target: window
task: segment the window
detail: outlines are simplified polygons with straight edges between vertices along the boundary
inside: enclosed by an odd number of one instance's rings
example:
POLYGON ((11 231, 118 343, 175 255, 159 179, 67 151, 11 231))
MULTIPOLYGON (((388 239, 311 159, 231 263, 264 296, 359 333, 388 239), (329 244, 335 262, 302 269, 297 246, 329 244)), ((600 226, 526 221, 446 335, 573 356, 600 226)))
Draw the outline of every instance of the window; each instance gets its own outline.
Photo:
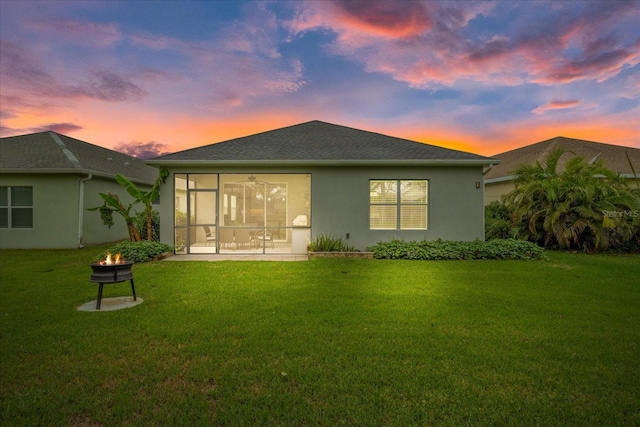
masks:
POLYGON ((32 187, 16 186, 12 187, 4 186, 0 186, 0 228, 33 228, 33 191, 32 187))
POLYGON ((370 180, 370 230, 423 230, 427 230, 428 180, 370 180))

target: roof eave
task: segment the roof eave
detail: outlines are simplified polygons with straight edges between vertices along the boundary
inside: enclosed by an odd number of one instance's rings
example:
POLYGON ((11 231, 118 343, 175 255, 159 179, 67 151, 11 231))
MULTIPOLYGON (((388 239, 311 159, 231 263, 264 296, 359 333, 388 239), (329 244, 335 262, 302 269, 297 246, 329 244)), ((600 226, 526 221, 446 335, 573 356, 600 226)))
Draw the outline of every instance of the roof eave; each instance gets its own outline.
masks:
POLYGON ((425 159, 371 160, 148 160, 144 162, 148 165, 157 166, 254 166, 260 165, 265 166, 367 166, 486 166, 500 164, 500 159, 425 159))
MULTIPOLYGON (((485 180, 485 184, 489 184, 505 182, 512 181, 515 179, 515 175, 507 175, 509 176, 505 176, 488 179, 485 180)), ((623 178, 628 179, 640 179, 640 175, 636 177, 634 174, 630 173, 622 173, 619 175, 623 178)), ((599 178, 603 178, 605 176, 603 175, 594 175, 599 178)))
POLYGON ((516 176, 510 175, 508 176, 504 176, 495 178, 485 179, 485 184, 489 184, 496 183, 512 181, 515 177, 516 176))
MULTIPOLYGON (((0 174, 38 174, 42 175, 47 174, 58 174, 62 175, 65 174, 88 175, 90 174, 95 177, 107 178, 115 180, 115 175, 101 172, 83 169, 36 169, 14 168, 0 168, 0 174)), ((147 185, 154 185, 154 181, 138 179, 139 178, 126 177, 130 180, 135 183, 147 185)))

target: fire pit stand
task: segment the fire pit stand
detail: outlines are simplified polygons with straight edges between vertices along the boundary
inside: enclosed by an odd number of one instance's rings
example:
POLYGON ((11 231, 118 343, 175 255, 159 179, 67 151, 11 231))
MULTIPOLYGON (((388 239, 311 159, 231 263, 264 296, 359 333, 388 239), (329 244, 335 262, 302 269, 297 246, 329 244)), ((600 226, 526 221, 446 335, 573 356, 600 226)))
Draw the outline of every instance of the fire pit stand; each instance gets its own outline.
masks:
POLYGON ((136 301, 136 294, 134 284, 133 276, 131 268, 133 264, 132 260, 114 264, 109 264, 91 263, 92 272, 90 281, 99 284, 98 297, 97 299, 96 310, 100 309, 103 290, 103 284, 109 284, 120 283, 129 280, 130 282, 134 301, 136 301))

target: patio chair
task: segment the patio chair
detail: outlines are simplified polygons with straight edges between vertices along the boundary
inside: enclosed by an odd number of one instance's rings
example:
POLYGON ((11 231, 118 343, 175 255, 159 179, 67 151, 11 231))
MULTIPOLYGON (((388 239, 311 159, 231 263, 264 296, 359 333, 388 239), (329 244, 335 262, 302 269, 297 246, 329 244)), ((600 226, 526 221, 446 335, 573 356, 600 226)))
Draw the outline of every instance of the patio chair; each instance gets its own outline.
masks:
POLYGON ((215 244, 215 233, 211 231, 211 229, 207 226, 203 226, 203 228, 205 232, 205 246, 209 246, 211 243, 215 244))
POLYGON ((251 233, 250 229, 244 228, 240 228, 235 230, 235 239, 236 247, 249 245, 250 247, 251 241, 251 233))
POLYGON ((266 247, 267 241, 272 249, 275 247, 273 240, 273 237, 271 233, 264 233, 263 231, 259 231, 254 237, 255 239, 256 247, 258 248, 262 246, 266 247))
POLYGON ((225 228, 220 228, 219 231, 219 243, 221 248, 225 247, 229 247, 233 244, 234 240, 234 233, 233 229, 225 228))

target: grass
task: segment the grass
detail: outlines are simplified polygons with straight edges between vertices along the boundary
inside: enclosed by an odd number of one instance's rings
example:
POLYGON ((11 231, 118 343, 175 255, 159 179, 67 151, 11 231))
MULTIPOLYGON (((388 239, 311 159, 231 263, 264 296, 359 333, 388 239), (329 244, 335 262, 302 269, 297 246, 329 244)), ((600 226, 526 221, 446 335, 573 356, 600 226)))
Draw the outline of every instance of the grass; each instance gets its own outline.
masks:
MULTIPOLYGON (((96 298, 97 286, 89 282, 89 265, 104 248, 69 251, 0 251, 0 425, 221 425, 240 426, 271 425, 398 425, 640 425, 640 287, 640 257, 549 253, 549 261, 445 261, 439 262, 325 259, 288 263, 256 262, 158 262, 134 265, 136 289, 145 303, 129 309, 97 313, 77 312, 77 307, 96 298)), ((105 286, 105 296, 130 295, 129 282, 105 286)))

